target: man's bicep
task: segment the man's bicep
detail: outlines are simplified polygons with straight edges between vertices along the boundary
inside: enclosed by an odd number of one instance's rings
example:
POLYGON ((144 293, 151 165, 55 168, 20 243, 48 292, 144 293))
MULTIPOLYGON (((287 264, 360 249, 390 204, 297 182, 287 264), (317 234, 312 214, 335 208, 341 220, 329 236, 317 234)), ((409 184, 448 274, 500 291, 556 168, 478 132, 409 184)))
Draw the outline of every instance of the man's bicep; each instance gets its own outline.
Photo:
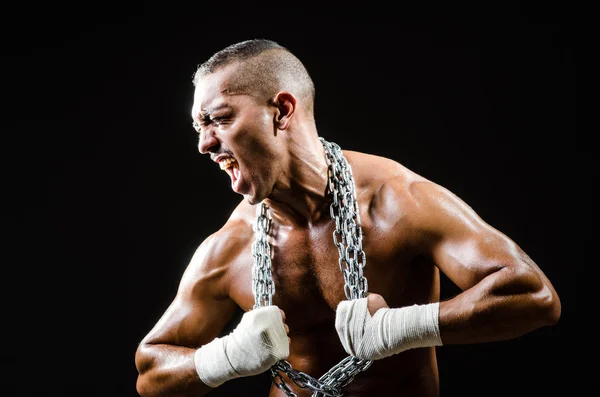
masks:
POLYGON ((150 343, 171 344, 196 348, 213 340, 232 318, 236 307, 234 301, 207 297, 200 299, 191 299, 187 293, 183 295, 178 294, 145 340, 150 343))
POLYGON ((427 253, 439 269, 458 286, 463 290, 471 287, 490 274, 503 268, 508 267, 523 260, 523 254, 519 247, 508 237, 485 221, 467 204, 461 199, 445 188, 432 183, 428 183, 419 188, 417 199, 420 207, 418 222, 426 241, 427 253))
POLYGON ((208 263, 199 255, 195 255, 185 271, 175 297, 146 339, 150 343, 159 343, 172 344, 197 348, 215 338, 232 318, 237 307, 235 302, 228 297, 224 284, 226 275, 225 266, 214 266, 208 263))

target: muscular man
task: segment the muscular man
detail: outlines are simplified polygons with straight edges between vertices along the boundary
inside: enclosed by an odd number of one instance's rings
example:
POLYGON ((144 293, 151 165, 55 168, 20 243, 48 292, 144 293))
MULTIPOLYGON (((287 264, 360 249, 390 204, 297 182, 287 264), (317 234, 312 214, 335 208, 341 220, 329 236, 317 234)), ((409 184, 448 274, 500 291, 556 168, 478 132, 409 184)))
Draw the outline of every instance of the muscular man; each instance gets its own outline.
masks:
POLYGON ((253 376, 269 370, 274 381, 268 397, 325 395, 343 392, 347 397, 390 396, 390 383, 400 396, 437 396, 439 392, 436 346, 507 340, 558 322, 562 308, 554 287, 533 260, 510 238, 480 218, 475 211, 452 192, 390 159, 340 148, 319 135, 314 116, 314 85, 302 63, 287 49, 270 40, 249 40, 224 48, 199 67, 194 77, 195 94, 191 115, 199 137, 199 152, 209 155, 230 178, 232 190, 244 197, 224 224, 201 243, 183 274, 176 296, 160 320, 140 343, 134 359, 139 373, 136 390, 143 397, 200 396, 236 377, 253 376), (440 270, 462 290, 460 294, 440 302, 440 270), (239 309, 245 313, 231 333, 221 333, 239 309), (336 374, 326 374, 337 366, 336 374))

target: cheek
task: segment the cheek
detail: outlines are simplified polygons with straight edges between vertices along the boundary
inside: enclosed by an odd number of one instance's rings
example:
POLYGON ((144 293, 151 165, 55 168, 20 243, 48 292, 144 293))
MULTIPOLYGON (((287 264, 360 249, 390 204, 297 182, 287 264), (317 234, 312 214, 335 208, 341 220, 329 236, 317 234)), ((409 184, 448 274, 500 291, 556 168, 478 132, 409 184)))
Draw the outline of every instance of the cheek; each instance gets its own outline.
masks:
POLYGON ((272 144, 272 139, 276 136, 273 122, 270 114, 260 113, 248 116, 245 120, 241 120, 239 127, 236 131, 236 141, 246 148, 248 148, 258 155, 261 152, 270 144, 272 144))
POLYGON ((229 135, 233 141, 241 143, 248 143, 249 141, 256 140, 260 141, 274 135, 273 132, 273 122, 271 118, 271 115, 263 112, 257 112, 243 116, 245 117, 238 119, 229 126, 229 135))
POLYGON ((273 119, 274 115, 271 112, 263 111, 261 112, 256 112, 252 117, 254 128, 260 131, 265 135, 272 135, 275 128, 273 119))

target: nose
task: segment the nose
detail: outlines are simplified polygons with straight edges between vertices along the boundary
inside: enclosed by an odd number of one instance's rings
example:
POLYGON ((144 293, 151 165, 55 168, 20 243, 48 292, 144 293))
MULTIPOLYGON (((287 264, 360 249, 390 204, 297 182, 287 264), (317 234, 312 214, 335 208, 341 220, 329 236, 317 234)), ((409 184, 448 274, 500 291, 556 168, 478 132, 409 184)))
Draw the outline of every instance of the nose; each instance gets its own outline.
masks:
POLYGON ((218 151, 220 143, 214 133, 213 129, 206 129, 200 133, 199 138, 198 149, 201 154, 205 154, 214 152, 218 151))

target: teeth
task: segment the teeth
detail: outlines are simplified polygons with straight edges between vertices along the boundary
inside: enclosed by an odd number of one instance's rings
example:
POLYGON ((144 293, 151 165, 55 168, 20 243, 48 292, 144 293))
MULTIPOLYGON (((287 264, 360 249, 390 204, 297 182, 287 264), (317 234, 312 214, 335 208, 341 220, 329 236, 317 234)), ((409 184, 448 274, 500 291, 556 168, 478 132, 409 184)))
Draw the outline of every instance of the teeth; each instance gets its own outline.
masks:
POLYGON ((229 158, 219 161, 219 165, 222 170, 224 170, 226 169, 235 163, 236 163, 236 160, 232 158, 229 158))

